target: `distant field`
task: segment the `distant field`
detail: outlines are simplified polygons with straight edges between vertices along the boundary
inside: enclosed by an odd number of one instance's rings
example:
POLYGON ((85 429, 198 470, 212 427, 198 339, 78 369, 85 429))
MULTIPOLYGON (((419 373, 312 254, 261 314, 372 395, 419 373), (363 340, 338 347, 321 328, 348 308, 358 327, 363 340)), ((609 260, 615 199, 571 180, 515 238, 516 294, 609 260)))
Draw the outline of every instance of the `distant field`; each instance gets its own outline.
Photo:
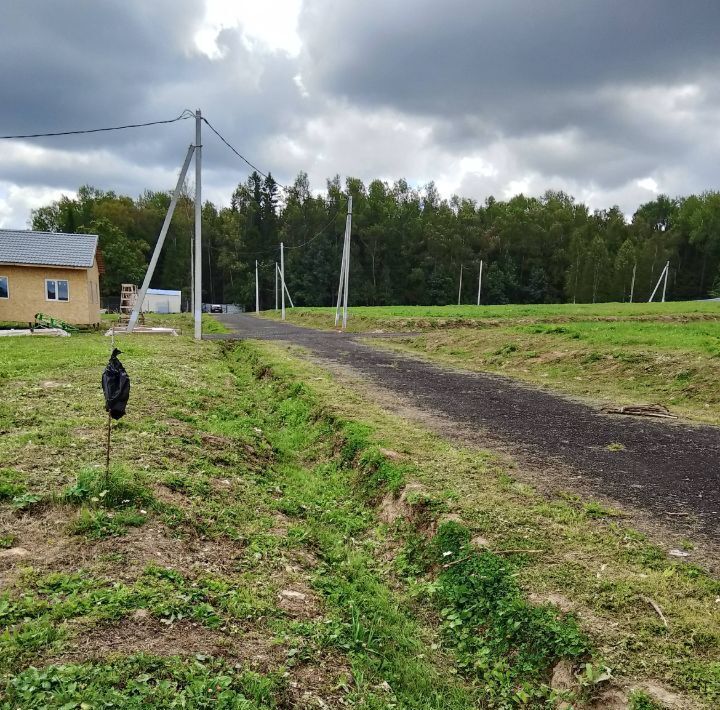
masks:
MULTIPOLYGON (((576 304, 480 306, 387 306, 351 308, 347 329, 352 332, 362 332, 375 330, 406 331, 479 325, 492 325, 514 321, 526 322, 547 321, 557 322, 564 321, 607 319, 691 319, 720 318, 720 301, 694 301, 693 302, 576 304)), ((287 319, 294 323, 322 328, 333 328, 335 308, 287 308, 287 319)), ((270 310, 262 313, 264 317, 279 318, 279 312, 270 310)))
MULTIPOLYGON (((373 340, 374 345, 398 349, 471 370, 496 372, 571 394, 613 404, 660 403, 687 419, 720 424, 720 392, 717 386, 720 376, 720 302, 688 302, 684 303, 496 306, 398 307, 352 308, 349 329, 355 332, 407 332, 409 337, 396 340, 373 340)), ((288 309, 290 321, 317 327, 332 327, 333 309, 288 309)))

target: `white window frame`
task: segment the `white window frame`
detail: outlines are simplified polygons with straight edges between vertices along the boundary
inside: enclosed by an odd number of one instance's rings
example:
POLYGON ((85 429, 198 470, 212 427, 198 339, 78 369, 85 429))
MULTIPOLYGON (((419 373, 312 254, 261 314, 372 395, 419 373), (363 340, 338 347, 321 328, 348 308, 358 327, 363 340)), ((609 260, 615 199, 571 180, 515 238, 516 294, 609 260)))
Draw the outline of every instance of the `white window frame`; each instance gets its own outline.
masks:
POLYGON ((45 278, 45 297, 46 301, 51 302, 56 302, 65 303, 70 301, 70 287, 69 280, 65 279, 49 279, 45 278), (58 283, 60 282, 65 282, 67 285, 67 299, 59 299, 59 290, 58 283), (48 297, 48 283, 52 281, 55 285, 55 298, 48 297))
POLYGON ((9 277, 1 275, 0 274, 0 279, 4 279, 6 284, 6 286, 7 296, 4 296, 0 295, 0 299, 4 299, 5 300, 9 299, 10 295, 9 282, 9 277))

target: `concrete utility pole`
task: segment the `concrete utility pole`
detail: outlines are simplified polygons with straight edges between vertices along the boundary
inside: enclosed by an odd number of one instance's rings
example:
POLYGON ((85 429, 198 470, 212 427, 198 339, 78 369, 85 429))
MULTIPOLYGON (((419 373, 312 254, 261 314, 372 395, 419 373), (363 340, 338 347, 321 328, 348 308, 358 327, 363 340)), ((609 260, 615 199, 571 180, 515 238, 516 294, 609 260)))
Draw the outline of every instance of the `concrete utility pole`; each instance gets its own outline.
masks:
POLYGON ((202 219, 202 198, 201 191, 202 169, 202 146, 201 133, 202 117, 201 112, 198 108, 195 114, 196 128, 195 151, 195 166, 196 170, 195 185, 195 248, 194 255, 195 277, 194 286, 195 290, 194 297, 194 338, 199 341, 202 337, 202 219))
POLYGON ((258 268, 258 262, 256 259, 255 266, 255 286, 256 314, 259 314, 259 291, 258 268))
POLYGON ((665 302, 666 289, 669 269, 669 260, 665 266, 661 273, 657 283, 648 301, 648 302, 652 302, 661 282, 664 280, 663 294, 662 298, 662 302, 665 302))
POLYGON ((284 321, 286 317, 285 294, 284 264, 284 245, 281 241, 280 248, 280 269, 281 291, 281 298, 282 310, 281 319, 284 321))
POLYGON ((462 283, 463 267, 462 263, 461 265, 460 274, 459 284, 458 301, 458 305, 461 305, 462 283))
POLYGON ((191 280, 190 299, 190 313, 194 313, 194 298, 195 294, 194 283, 194 237, 195 236, 191 235, 190 242, 190 269, 191 273, 190 276, 191 280))
POLYGON ((352 196, 349 196, 348 203, 348 211, 346 219, 347 245, 346 261, 344 279, 343 315, 343 322, 342 326, 345 330, 347 326, 348 310, 349 273, 350 263, 351 228, 352 222, 352 196))
POLYGON ((348 208, 344 238, 338 292, 335 320, 335 327, 339 323, 341 303, 342 305, 342 327, 344 330, 347 326, 348 304, 349 276, 350 250, 351 229, 352 221, 352 196, 348 196, 348 208))
POLYGON ((195 150, 194 146, 190 145, 177 182, 167 213, 154 249, 152 257, 139 292, 129 320, 126 332, 132 332, 135 326, 150 283, 171 222, 193 154, 195 150))
POLYGON ((279 263, 275 262, 275 311, 279 310, 278 309, 278 273, 279 269, 278 264, 279 263))
POLYGON ((483 260, 480 261, 479 276, 478 286, 477 305, 479 306, 481 302, 482 277, 483 273, 483 260))
POLYGON ((633 302, 634 294, 634 288, 635 284, 636 272, 637 263, 635 261, 633 268, 630 296, 629 302, 631 303, 633 302))

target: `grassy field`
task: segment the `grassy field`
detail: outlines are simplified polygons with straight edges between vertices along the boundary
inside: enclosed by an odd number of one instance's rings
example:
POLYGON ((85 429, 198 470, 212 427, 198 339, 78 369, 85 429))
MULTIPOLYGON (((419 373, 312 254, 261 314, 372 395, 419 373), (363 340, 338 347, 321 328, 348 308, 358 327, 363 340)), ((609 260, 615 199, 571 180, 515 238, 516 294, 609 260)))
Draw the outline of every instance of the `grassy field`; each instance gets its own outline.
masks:
POLYGON ((117 337, 133 386, 128 413, 113 429, 113 463, 108 476, 103 469, 105 424, 99 380, 110 349, 107 338, 92 334, 63 339, 9 339, 0 342, 0 624, 0 708, 188 707, 207 708, 361 707, 388 708, 547 707, 566 697, 580 708, 596 697, 603 708, 620 688, 635 709, 661 707, 660 696, 711 707, 720 702, 720 583, 697 566, 670 560, 665 550, 623 525, 621 513, 570 496, 550 501, 514 479, 511 471, 487 453, 462 450, 387 413, 276 344, 195 343, 189 338, 117 337), (550 678, 569 668, 567 687, 550 678))
MULTIPOLYGON (((544 322, 565 322, 599 320, 662 320, 679 321, 713 319, 720 318, 720 302, 710 301, 693 301, 695 302, 574 304, 475 306, 400 306, 354 307, 349 309, 348 332, 384 331, 393 332, 408 332, 465 327, 485 328, 502 325, 544 322)), ((286 309, 287 320, 300 325, 329 329, 334 328, 335 308, 298 308, 286 309)), ((278 310, 262 311, 262 316, 276 319, 280 317, 278 310)))
MULTIPOLYGON (((690 303, 472 307, 352 309, 350 324, 355 331, 414 331, 419 334, 396 340, 374 340, 374 345, 399 349, 467 369, 496 372, 571 394, 610 404, 662 403, 680 416, 701 422, 720 423, 720 392, 716 385, 720 377, 720 304, 713 302, 690 303)), ((291 321, 316 326, 330 322, 324 309, 288 311, 291 321)))

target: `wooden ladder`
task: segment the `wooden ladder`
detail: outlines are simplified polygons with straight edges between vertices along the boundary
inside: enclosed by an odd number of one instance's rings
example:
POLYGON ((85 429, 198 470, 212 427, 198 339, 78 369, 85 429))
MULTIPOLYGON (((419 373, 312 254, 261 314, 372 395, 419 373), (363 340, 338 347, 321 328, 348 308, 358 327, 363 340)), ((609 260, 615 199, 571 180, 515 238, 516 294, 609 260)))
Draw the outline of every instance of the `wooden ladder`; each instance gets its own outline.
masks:
MULTIPOLYGON (((138 287, 134 284, 122 284, 121 288, 120 307, 120 324, 126 324, 129 322, 130 316, 138 298, 138 287)), ((141 311, 139 318, 139 322, 144 323, 144 316, 141 311)))

